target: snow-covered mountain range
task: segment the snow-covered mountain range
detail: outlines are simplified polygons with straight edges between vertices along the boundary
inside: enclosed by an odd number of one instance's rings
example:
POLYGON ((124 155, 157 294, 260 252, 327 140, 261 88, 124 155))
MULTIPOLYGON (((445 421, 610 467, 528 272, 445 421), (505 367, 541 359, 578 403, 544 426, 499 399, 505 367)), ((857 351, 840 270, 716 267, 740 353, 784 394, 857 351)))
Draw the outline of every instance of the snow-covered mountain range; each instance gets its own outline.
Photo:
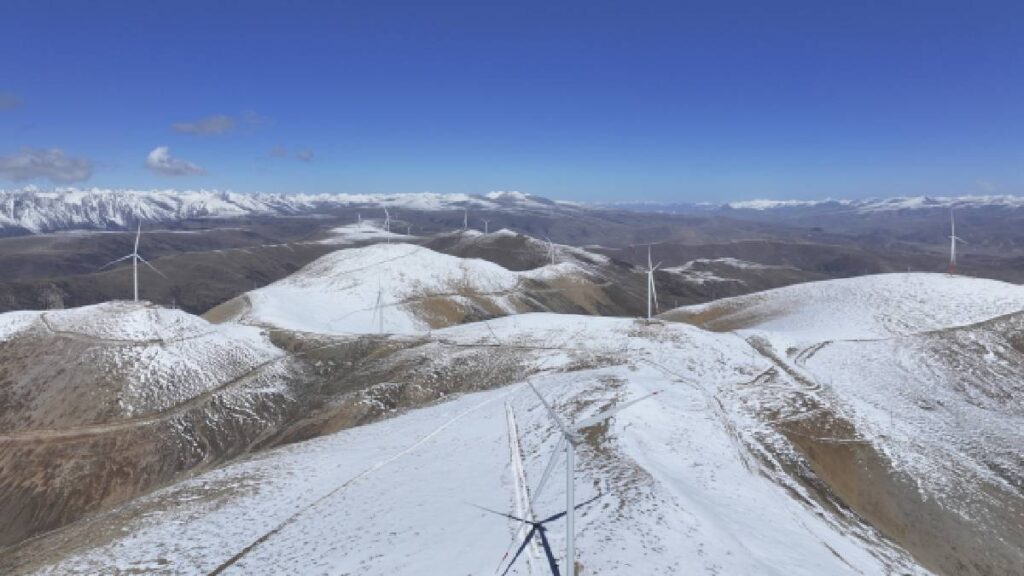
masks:
POLYGON ((400 194, 251 194, 213 190, 158 190, 57 188, 50 190, 26 187, 12 190, 0 190, 0 231, 39 233, 66 230, 91 230, 124 229, 139 221, 167 223, 194 219, 308 215, 340 209, 362 207, 388 207, 420 211, 435 211, 468 209, 497 211, 572 210, 605 209, 676 213, 700 212, 753 213, 767 214, 786 211, 833 212, 865 214, 911 210, 990 207, 1016 209, 1024 207, 1024 196, 1004 195, 972 195, 956 197, 901 197, 852 200, 758 200, 717 203, 632 202, 593 204, 555 201, 517 191, 496 191, 483 194, 445 194, 428 192, 400 194))
POLYGON ((760 199, 719 203, 657 202, 624 202, 604 205, 606 206, 637 211, 668 212, 749 211, 762 212, 803 210, 808 211, 839 211, 862 214, 911 210, 944 209, 954 208, 963 209, 992 207, 1013 209, 1024 208, 1024 196, 1010 195, 965 195, 963 196, 902 196, 882 198, 794 200, 760 199))
POLYGON ((424 193, 402 194, 250 194, 213 190, 171 190, 91 189, 61 188, 46 191, 31 187, 12 190, 0 190, 0 229, 24 230, 33 233, 80 229, 122 229, 136 222, 171 222, 204 218, 228 218, 309 214, 340 208, 364 206, 387 206, 421 211, 452 210, 465 208, 495 210, 548 208, 559 205, 545 199, 514 191, 496 191, 481 195, 424 193))

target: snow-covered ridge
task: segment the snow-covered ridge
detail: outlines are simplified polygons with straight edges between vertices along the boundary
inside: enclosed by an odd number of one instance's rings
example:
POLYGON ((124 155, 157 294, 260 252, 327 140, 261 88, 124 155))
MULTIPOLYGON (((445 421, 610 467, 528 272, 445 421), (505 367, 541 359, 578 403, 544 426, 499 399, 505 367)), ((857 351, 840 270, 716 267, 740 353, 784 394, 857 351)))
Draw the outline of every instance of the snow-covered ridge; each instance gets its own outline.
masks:
POLYGON ((966 195, 962 196, 903 196, 884 198, 850 199, 838 199, 828 198, 816 200, 757 199, 719 203, 709 202, 684 203, 674 202, 639 202, 635 201, 601 204, 604 207, 649 212, 701 212, 725 210, 768 212, 776 210, 822 210, 833 209, 856 213, 871 213, 910 210, 964 208, 1024 208, 1024 196, 1012 195, 966 195))
POLYGON ((1006 195, 966 195, 953 197, 947 196, 914 196, 883 198, 872 198, 859 200, 837 199, 811 200, 770 200, 766 199, 726 203, 723 207, 738 210, 768 210, 790 208, 811 208, 832 206, 849 208, 856 212, 875 212, 905 210, 964 208, 1002 207, 1011 208, 1024 208, 1024 196, 1006 195))
POLYGON ((167 222, 201 218, 229 218, 264 215, 288 215, 314 213, 319 210, 360 205, 383 206, 425 211, 468 208, 499 210, 534 208, 551 205, 549 201, 519 192, 494 192, 484 195, 423 193, 403 194, 247 194, 215 190, 155 190, 59 188, 47 191, 32 187, 11 190, 0 190, 0 228, 21 228, 35 233, 61 230, 123 228, 136 221, 167 222))
POLYGON ((418 309, 409 301, 443 295, 462 301, 460 294, 492 295, 498 300, 518 285, 521 276, 488 261, 454 257, 412 244, 378 244, 333 252, 316 260, 291 276, 246 294, 251 308, 240 317, 241 323, 274 326, 292 330, 332 334, 375 333, 381 325, 389 332, 412 333, 429 330, 418 309))
POLYGON ((726 266, 731 268, 744 269, 760 270, 784 268, 790 268, 785 266, 767 265, 728 257, 714 259, 700 258, 689 261, 679 266, 664 268, 665 271, 682 273, 693 270, 697 267, 717 265, 726 266))
POLYGON ((679 308, 665 315, 671 318, 698 318, 712 329, 768 331, 800 343, 833 340, 877 339, 911 334, 971 324, 1024 309, 1024 287, 994 280, 926 273, 892 273, 806 283, 679 308))
POLYGON ((274 327, 302 332, 326 334, 370 334, 381 332, 396 334, 419 334, 460 321, 459 316, 483 305, 489 317, 524 312, 522 294, 524 280, 545 283, 561 280, 589 283, 588 271, 577 261, 571 260, 524 271, 512 271, 487 260, 457 257, 414 244, 396 243, 376 244, 328 253, 286 278, 247 293, 242 308, 234 313, 234 320, 243 324, 274 327))
POLYGON ((834 200, 830 199, 822 200, 786 200, 756 199, 754 200, 730 202, 716 207, 723 207, 740 210, 765 210, 792 207, 810 207, 835 203, 842 205, 850 205, 852 201, 846 200, 834 200))
MULTIPOLYGON (((182 311, 163 308, 144 302, 116 301, 64 310, 12 312, 0 315, 0 344, 7 345, 32 330, 37 338, 63 339, 84 343, 84 351, 76 360, 89 368, 69 378, 70 383, 59 381, 47 381, 45 387, 95 385, 93 373, 101 373, 106 392, 97 388, 89 390, 89 401, 95 403, 92 408, 103 407, 103 402, 97 400, 100 394, 108 394, 121 416, 130 417, 168 408, 251 371, 256 367, 283 354, 256 328, 234 324, 215 325, 182 311)), ((55 412, 70 418, 89 418, 90 410, 59 400, 62 394, 74 395, 76 390, 65 387, 59 393, 33 390, 48 402, 55 402, 55 412)), ((42 411, 44 399, 35 405, 42 411)), ((46 359, 43 348, 37 348, 42 357, 46 359)))

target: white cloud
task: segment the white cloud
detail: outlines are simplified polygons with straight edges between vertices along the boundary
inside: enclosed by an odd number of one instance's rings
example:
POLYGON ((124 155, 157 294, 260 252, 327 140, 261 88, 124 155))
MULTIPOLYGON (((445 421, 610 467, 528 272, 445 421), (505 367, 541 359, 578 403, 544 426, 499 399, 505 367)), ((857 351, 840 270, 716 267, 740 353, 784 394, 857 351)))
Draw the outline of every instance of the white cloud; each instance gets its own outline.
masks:
POLYGON ((203 168, 193 163, 179 158, 175 158, 170 155, 168 146, 159 146, 149 153, 146 160, 145 165, 150 170, 159 174, 170 176, 179 176, 198 175, 206 172, 203 168))
POLYGON ((67 156, 60 148, 44 149, 23 148, 20 152, 9 156, 0 157, 0 176, 15 181, 20 181, 38 178, 46 178, 55 183, 64 184, 83 181, 91 177, 93 170, 93 164, 87 159, 67 156))

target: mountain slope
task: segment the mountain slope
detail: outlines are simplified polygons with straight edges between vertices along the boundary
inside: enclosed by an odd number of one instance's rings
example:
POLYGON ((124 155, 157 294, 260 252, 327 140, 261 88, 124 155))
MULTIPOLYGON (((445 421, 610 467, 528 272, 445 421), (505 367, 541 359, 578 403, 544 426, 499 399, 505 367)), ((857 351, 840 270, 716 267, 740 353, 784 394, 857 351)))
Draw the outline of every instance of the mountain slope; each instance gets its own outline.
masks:
POLYGON ((1020 355, 1024 288, 994 281, 935 274, 894 274, 808 284, 672 311, 664 317, 701 324, 716 330, 736 330, 759 356, 775 365, 759 377, 756 386, 736 394, 776 437, 764 445, 777 454, 797 454, 805 467, 849 508, 914 554, 927 568, 946 574, 1016 574, 1024 570, 1024 552, 1015 543, 1024 539, 1024 464, 1018 447, 1024 443, 1024 390, 1019 385, 1024 358, 1020 355))
POLYGON ((58 426, 71 427, 114 422, 118 420, 142 417, 184 402, 253 370, 256 366, 284 355, 254 328, 226 325, 216 326, 183 312, 127 302, 113 302, 64 311, 13 313, 0 330, 0 363, 5 369, 0 385, 7 400, 0 409, 0 433, 58 426), (74 358, 77 365, 73 371, 60 362, 39 362, 39 355, 74 358))
POLYGON ((801 284, 672 310, 663 315, 664 319, 689 322, 717 331, 756 329, 789 336, 797 340, 814 340, 881 338, 973 323, 1004 314, 1024 309, 1024 288, 1003 282, 942 274, 885 274, 801 284))
POLYGON ((599 312, 615 309, 590 271, 570 261, 515 273, 489 261, 455 257, 412 244, 379 244, 337 251, 324 256, 287 278, 228 302, 210 311, 208 317, 301 332, 327 334, 418 333, 471 320, 532 311, 555 310, 562 312, 599 312))
MULTIPOLYGON (((566 419, 576 421, 621 402, 660 391, 607 423, 583 430, 577 461, 578 543, 582 573, 874 574, 879 573, 1012 575, 1024 570, 1019 518, 1024 510, 1024 463, 1019 456, 1024 418, 1021 289, 1001 283, 942 275, 877 275, 802 285, 666 314, 696 323, 727 319, 713 331, 682 323, 560 314, 517 314, 406 335, 339 335, 274 331, 275 341, 318 376, 319 403, 297 403, 290 421, 263 435, 270 445, 328 434, 323 438, 284 446, 194 478, 0 553, 3 573, 91 573, 117 570, 177 573, 276 573, 296 570, 376 574, 463 573, 493 572, 519 533, 519 525, 473 507, 544 517, 561 512, 565 490, 558 470, 542 493, 536 489, 555 441, 556 428, 525 384, 528 377, 566 419)), ((377 273, 382 255, 411 249, 405 245, 380 245, 338 252, 346 257, 311 267, 276 294, 306 326, 325 308, 302 290, 330 286, 359 302, 367 264, 377 273)), ((493 264, 463 260, 414 246, 421 271, 395 265, 387 274, 431 291, 465 281, 478 290, 500 289, 520 275, 493 264)), ((529 546, 512 573, 544 572, 546 564, 539 544, 529 546)), ((562 562, 562 523, 552 522, 548 534, 555 559, 562 562)), ((0 316, 0 327, 11 334, 25 331, 26 315, 0 316)))
POLYGON ((8 520, 0 527, 0 545, 6 545, 143 493, 193 470, 217 464, 242 451, 295 408, 288 399, 290 374, 297 369, 289 358, 252 327, 216 326, 180 311, 156 308, 145 303, 115 302, 72 310, 0 314, 0 516, 8 520))
MULTIPOLYGON (((565 494, 560 470, 542 494, 533 493, 553 446, 555 428, 530 391, 522 384, 472 395, 317 440, 283 448, 203 476, 70 528, 60 540, 34 541, 10 553, 2 567, 13 574, 25 571, 87 572, 111 569, 183 573, 272 574, 296 569, 332 573, 399 574, 444 573, 491 573, 502 564, 502 553, 517 543, 518 524, 473 507, 478 504, 496 510, 549 516, 560 511, 565 494), (176 528, 187 519, 188 531, 176 528)), ((462 346, 533 348, 523 361, 547 373, 531 379, 565 417, 576 420, 658 388, 665 391, 622 413, 610 424, 587 429, 579 449, 578 502, 586 502, 577 515, 579 562, 584 573, 676 574, 681 572, 796 574, 924 573, 903 553, 855 520, 832 517, 810 499, 791 498, 788 491, 805 492, 759 459, 736 433, 734 415, 717 406, 716 391, 744 384, 766 361, 751 367, 737 360, 746 356, 743 340, 679 325, 649 325, 631 320, 532 313, 437 331, 434 337, 462 346)), ((541 551, 530 548, 513 568, 515 575, 546 570, 541 551)), ((562 558, 564 523, 551 523, 548 535, 556 558, 562 558)))

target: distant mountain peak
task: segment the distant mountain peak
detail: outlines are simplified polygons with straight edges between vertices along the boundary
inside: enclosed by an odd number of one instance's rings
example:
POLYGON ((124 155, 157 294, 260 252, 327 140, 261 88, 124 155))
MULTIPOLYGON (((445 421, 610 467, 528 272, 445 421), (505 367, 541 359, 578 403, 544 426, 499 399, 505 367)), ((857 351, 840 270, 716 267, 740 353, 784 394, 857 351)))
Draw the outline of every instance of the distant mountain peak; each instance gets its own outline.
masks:
POLYGON ((0 230, 21 230, 32 233, 79 229, 121 229, 139 221, 150 222, 169 222, 193 219, 310 214, 332 209, 354 207, 384 207, 426 211, 473 209, 484 210, 515 210, 557 206, 553 201, 520 192, 491 192, 485 195, 424 193, 390 194, 249 194, 217 190, 157 190, 56 188, 48 191, 29 186, 13 190, 0 190, 0 230))

